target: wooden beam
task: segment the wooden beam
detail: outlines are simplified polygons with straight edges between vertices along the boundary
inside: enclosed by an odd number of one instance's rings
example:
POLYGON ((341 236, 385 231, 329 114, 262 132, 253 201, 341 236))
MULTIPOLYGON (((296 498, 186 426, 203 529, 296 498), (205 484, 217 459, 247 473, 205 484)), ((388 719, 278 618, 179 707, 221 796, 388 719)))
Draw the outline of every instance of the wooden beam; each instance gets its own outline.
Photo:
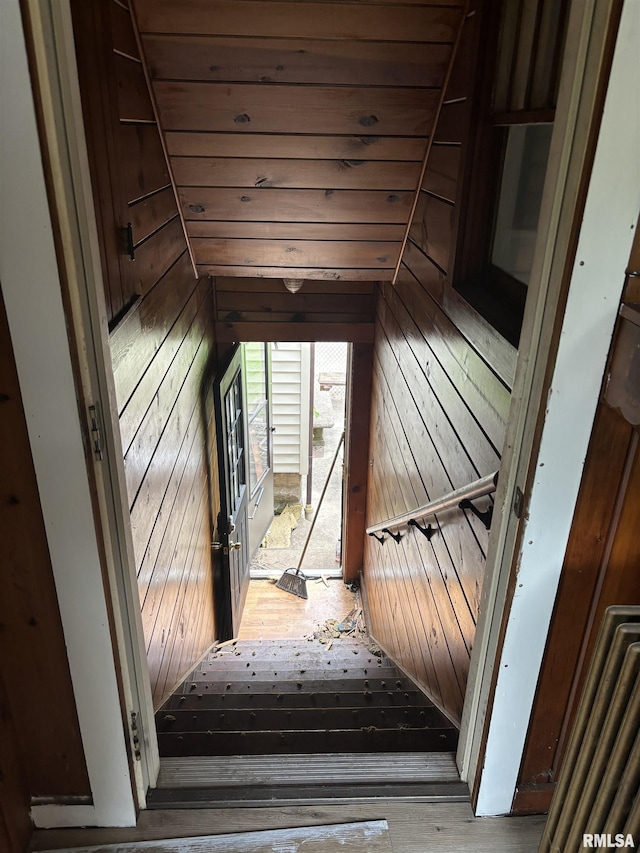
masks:
POLYGON ((298 322, 281 323, 247 322, 232 322, 216 321, 215 326, 215 335, 218 342, 267 341, 333 341, 359 343, 373 343, 375 324, 371 323, 330 323, 298 322))

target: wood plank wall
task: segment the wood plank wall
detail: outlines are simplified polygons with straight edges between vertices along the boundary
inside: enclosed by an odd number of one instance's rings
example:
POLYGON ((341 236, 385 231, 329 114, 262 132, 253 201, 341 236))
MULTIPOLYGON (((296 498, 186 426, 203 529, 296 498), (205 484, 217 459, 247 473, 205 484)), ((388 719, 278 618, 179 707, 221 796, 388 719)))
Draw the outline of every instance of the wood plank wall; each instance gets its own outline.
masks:
POLYGON ((297 340, 312 341, 328 339, 348 341, 361 336, 372 340, 375 317, 376 288, 374 282, 358 281, 306 281, 298 293, 289 293, 281 279, 218 277, 215 281, 216 334, 219 340, 251 340, 250 330, 260 329, 260 340, 297 340), (282 328, 289 328, 289 334, 283 339, 282 328))
POLYGON ((211 519, 217 515, 217 469, 215 459, 215 430, 211 400, 213 333, 213 290, 208 277, 195 280, 137 48, 129 10, 118 0, 103 0, 90 4, 77 0, 73 8, 85 117, 99 221, 111 331, 110 344, 143 623, 154 702, 158 706, 215 639, 213 582, 211 560, 211 519), (135 261, 126 257, 121 231, 130 221, 133 232, 135 261))
MULTIPOLYGON (((90 790, 52 568, 18 379, 3 301, 0 294, 0 533, 3 551, 0 579, 0 696, 0 793, 10 802, 34 796, 89 796, 90 790), (9 769, 20 761, 22 766, 14 775, 9 769)), ((11 810, 9 825, 18 820, 20 812, 11 810)))
MULTIPOLYGON (((437 498, 499 468, 516 353, 452 288, 449 259, 454 256, 457 208, 464 190, 464 161, 467 147, 477 44, 477 21, 473 8, 464 23, 460 50, 455 61, 428 160, 418 203, 396 285, 380 285, 377 311, 369 479, 367 501, 367 524, 372 524, 437 498)), ((384 545, 369 537, 366 542, 364 573, 373 635, 455 723, 460 721, 479 604, 488 537, 486 529, 471 513, 454 510, 437 518, 435 535, 429 542, 416 528, 404 528, 399 545, 387 536, 384 545)), ((482 509, 491 498, 477 502, 482 509)))
POLYGON ((459 22, 461 0, 425 1, 399 5, 388 0, 352 3, 245 0, 240 3, 227 0, 135 0, 134 6, 185 219, 199 269, 218 276, 246 275, 300 277, 307 279, 389 280, 396 265, 438 96, 459 22))

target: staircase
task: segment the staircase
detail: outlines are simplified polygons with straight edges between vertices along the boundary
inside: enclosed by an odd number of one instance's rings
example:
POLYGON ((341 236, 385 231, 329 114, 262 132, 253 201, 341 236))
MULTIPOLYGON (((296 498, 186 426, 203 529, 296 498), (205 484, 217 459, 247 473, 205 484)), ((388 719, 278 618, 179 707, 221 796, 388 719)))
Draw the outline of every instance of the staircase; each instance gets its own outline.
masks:
POLYGON ((209 654, 155 715, 161 757, 350 753, 452 752, 457 746, 457 730, 423 694, 385 656, 362 640, 345 638, 337 640, 331 646, 308 640, 241 640, 209 654))

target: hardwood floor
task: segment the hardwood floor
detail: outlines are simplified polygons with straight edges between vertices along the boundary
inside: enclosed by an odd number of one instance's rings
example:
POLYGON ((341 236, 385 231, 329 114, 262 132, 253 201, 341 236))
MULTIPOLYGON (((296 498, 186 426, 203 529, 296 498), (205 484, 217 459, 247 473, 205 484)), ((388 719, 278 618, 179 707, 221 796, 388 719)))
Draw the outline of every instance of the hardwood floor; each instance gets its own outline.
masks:
POLYGON ((267 580, 252 579, 250 582, 238 639, 243 640, 266 639, 301 639, 309 635, 328 619, 336 619, 340 621, 356 606, 360 605, 359 594, 353 592, 339 579, 330 579, 325 583, 320 580, 311 579, 307 581, 308 600, 303 599, 277 588, 274 583, 267 580))
POLYGON ((110 829, 42 830, 35 833, 33 851, 55 850, 70 846, 156 839, 313 825, 326 825, 357 821, 387 819, 393 853, 502 853, 536 853, 545 820, 545 816, 486 818, 474 819, 469 803, 429 803, 425 804, 388 800, 380 800, 371 804, 350 803, 345 805, 250 808, 195 809, 146 811, 141 814, 136 828, 110 829))

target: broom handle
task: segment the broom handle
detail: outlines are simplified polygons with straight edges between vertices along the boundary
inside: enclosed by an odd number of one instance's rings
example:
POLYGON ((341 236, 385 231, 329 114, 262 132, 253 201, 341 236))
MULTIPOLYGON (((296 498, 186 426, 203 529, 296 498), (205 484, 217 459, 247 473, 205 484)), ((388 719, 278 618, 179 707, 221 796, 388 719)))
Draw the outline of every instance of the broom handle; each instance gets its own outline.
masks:
POLYGON ((330 479, 334 469, 337 458, 345 437, 344 429, 338 443, 330 469, 325 482, 323 488, 316 510, 314 514, 310 528, 296 570, 296 575, 300 571, 315 525, 330 479))

